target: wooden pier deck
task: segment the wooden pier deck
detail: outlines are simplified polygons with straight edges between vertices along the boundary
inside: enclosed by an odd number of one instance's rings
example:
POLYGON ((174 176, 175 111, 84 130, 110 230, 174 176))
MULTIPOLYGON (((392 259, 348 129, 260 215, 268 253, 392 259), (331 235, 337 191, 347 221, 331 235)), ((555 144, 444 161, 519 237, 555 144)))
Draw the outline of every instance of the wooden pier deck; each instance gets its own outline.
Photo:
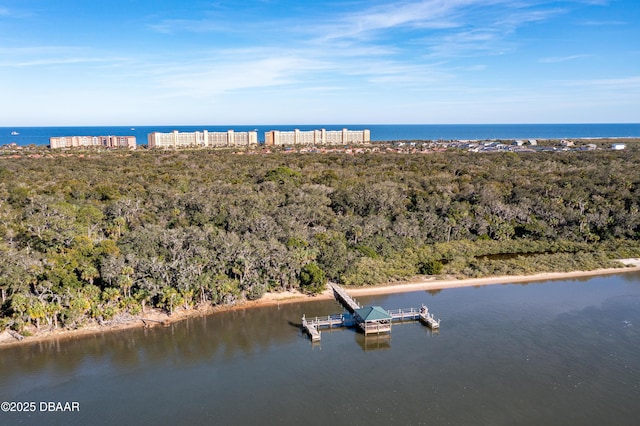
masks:
POLYGON ((349 314, 339 314, 310 318, 302 317, 302 327, 308 334, 313 342, 321 341, 320 327, 347 327, 358 325, 366 335, 371 334, 390 333, 392 321, 420 321, 432 329, 438 329, 440 325, 440 320, 436 320, 424 304, 419 310, 415 308, 397 309, 387 311, 380 307, 368 307, 364 308, 341 287, 335 284, 329 284, 337 301, 342 304, 349 314))
POLYGON ((436 320, 434 316, 430 313, 428 312, 428 308, 424 307, 424 312, 420 312, 420 320, 432 329, 439 329, 440 325, 440 319, 436 320))
POLYGON ((317 327, 313 322, 307 321, 304 315, 303 314, 302 321, 302 325, 304 329, 308 334, 313 342, 315 342, 320 341, 321 337, 320 333, 317 327))
POLYGON ((333 291, 335 299, 336 298, 352 315, 355 310, 361 308, 360 304, 355 301, 343 288, 335 284, 329 284, 333 291))
POLYGON ((406 320, 415 320, 419 319, 420 314, 420 310, 415 308, 405 308, 407 309, 402 309, 388 310, 389 314, 392 316, 393 320, 403 321, 406 320))
POLYGON ((438 329, 440 325, 440 319, 436 320, 434 316, 430 313, 425 305, 423 305, 419 310, 414 308, 401 309, 391 310, 388 311, 394 320, 402 321, 409 320, 420 320, 426 325, 433 329, 438 329))
POLYGON ((309 335, 313 342, 321 340, 320 328, 349 327, 355 325, 355 320, 352 315, 337 314, 319 317, 307 318, 304 314, 302 318, 302 325, 304 329, 309 335))

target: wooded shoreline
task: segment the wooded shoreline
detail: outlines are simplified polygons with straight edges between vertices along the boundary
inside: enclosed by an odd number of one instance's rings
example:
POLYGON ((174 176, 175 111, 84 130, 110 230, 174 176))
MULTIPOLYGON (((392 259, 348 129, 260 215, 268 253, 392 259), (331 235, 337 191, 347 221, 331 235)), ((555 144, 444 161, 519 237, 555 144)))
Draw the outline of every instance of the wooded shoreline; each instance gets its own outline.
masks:
MULTIPOLYGON (((289 291, 274 293, 266 293, 262 298, 252 301, 246 301, 232 305, 183 310, 178 310, 171 316, 157 309, 151 310, 145 314, 114 324, 99 325, 93 324, 72 330, 56 329, 52 331, 42 330, 19 341, 7 331, 0 332, 0 349, 15 346, 36 344, 49 341, 64 341, 98 334, 116 332, 136 328, 169 326, 174 323, 191 318, 212 315, 233 310, 250 309, 280 304, 299 303, 333 299, 330 288, 321 293, 313 296, 296 291, 289 291)), ((420 280, 373 286, 348 288, 350 294, 357 296, 389 294, 422 291, 426 291, 489 285, 536 282, 607 275, 640 271, 640 259, 628 259, 624 268, 606 268, 587 271, 555 272, 540 273, 531 275, 499 276, 457 279, 451 278, 420 280)))
POLYGON ((86 324, 118 324, 145 317, 150 326, 185 311, 201 314, 259 299, 271 292, 287 298, 287 292, 317 293, 327 280, 351 288, 412 281, 417 277, 449 277, 464 278, 529 276, 548 271, 563 272, 618 267, 615 259, 640 257, 640 181, 636 172, 640 167, 640 145, 624 151, 596 151, 528 154, 511 152, 482 155, 456 150, 417 155, 371 153, 362 155, 281 153, 257 156, 205 151, 155 152, 58 157, 49 159, 0 160, 0 329, 24 336, 38 330, 85 328, 86 324))

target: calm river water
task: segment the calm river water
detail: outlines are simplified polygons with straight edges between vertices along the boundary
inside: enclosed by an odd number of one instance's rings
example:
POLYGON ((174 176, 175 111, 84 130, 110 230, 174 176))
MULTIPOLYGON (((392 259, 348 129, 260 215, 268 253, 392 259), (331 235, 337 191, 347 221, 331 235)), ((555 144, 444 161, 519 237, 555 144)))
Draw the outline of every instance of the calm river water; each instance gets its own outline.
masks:
POLYGON ((324 425, 328 424, 533 425, 637 425, 640 418, 640 273, 626 273, 585 279, 487 286, 359 298, 363 304, 378 304, 389 309, 427 304, 443 324, 438 334, 417 323, 394 325, 390 338, 367 338, 351 329, 323 332, 321 344, 312 344, 299 328, 301 315, 323 315, 342 311, 335 301, 317 301, 232 312, 188 320, 165 328, 141 329, 19 347, 0 349, 0 401, 36 402, 36 413, 0 413, 0 424, 190 424, 245 424, 324 425), (40 411, 42 402, 78 402, 79 412, 57 413, 40 411))

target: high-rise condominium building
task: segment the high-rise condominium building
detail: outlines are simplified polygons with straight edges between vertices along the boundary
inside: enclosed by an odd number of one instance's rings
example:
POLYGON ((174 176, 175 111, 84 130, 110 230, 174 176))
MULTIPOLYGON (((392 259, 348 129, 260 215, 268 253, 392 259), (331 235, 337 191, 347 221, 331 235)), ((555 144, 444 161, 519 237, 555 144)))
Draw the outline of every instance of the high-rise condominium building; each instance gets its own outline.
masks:
POLYGON ((93 147, 116 148, 121 148, 136 149, 136 140, 135 136, 63 136, 59 137, 50 137, 50 149, 65 148, 93 147))
POLYGON ((333 145, 358 144, 370 142, 370 132, 368 129, 360 130, 352 130, 344 129, 336 131, 329 131, 324 129, 307 131, 303 131, 296 129, 292 131, 286 131, 272 130, 265 133, 265 145, 271 146, 290 145, 333 145))
POLYGON ((258 143, 257 135, 257 131, 239 132, 232 130, 225 132, 210 132, 206 130, 193 132, 180 132, 176 130, 170 133, 153 132, 148 134, 148 148, 184 148, 223 147, 244 146, 258 143))

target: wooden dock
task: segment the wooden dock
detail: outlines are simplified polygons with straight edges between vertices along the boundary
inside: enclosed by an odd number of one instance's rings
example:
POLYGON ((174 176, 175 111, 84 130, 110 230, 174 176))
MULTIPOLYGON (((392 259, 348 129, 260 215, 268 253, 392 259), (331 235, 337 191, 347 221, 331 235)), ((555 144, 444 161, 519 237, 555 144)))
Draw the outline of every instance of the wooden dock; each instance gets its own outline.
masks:
POLYGON ((343 288, 335 284, 329 284, 333 291, 334 295, 338 302, 339 302, 353 315, 354 311, 361 308, 360 304, 359 304, 349 295, 347 293, 343 288))
POLYGON ((378 306, 364 308, 341 287, 335 284, 329 284, 337 301, 347 310, 350 314, 338 314, 312 318, 302 317, 302 326, 314 343, 321 340, 320 327, 349 327, 357 325, 361 328, 365 335, 372 334, 390 333, 392 321, 419 321, 433 329, 438 329, 440 325, 440 319, 436 320, 424 304, 419 310, 415 308, 397 309, 388 311, 378 306))
POLYGON ((308 334, 313 342, 315 342, 320 341, 321 337, 320 333, 317 326, 316 325, 313 321, 308 321, 304 315, 303 314, 302 321, 302 325, 304 329, 308 334))
POLYGON ((356 322, 352 315, 337 314, 325 316, 310 318, 306 318, 306 314, 302 316, 302 323, 303 329, 308 333, 312 341, 319 341, 321 337, 320 330, 322 328, 345 327, 353 326, 356 322))
POLYGON ((420 315, 420 310, 413 308, 404 309, 388 310, 389 314, 392 316, 393 320, 405 321, 406 320, 415 320, 419 319, 420 315))
POLYGON ((403 309, 389 310, 389 314, 392 316, 393 320, 403 321, 408 320, 419 320, 429 327, 433 329, 438 329, 440 325, 440 319, 436 320, 434 316, 430 313, 425 305, 423 305, 419 310, 414 308, 403 309))
POLYGON ((427 307, 423 305, 420 315, 420 320, 432 329, 439 329, 440 325, 440 319, 436 320, 434 316, 430 313, 429 312, 427 307))

